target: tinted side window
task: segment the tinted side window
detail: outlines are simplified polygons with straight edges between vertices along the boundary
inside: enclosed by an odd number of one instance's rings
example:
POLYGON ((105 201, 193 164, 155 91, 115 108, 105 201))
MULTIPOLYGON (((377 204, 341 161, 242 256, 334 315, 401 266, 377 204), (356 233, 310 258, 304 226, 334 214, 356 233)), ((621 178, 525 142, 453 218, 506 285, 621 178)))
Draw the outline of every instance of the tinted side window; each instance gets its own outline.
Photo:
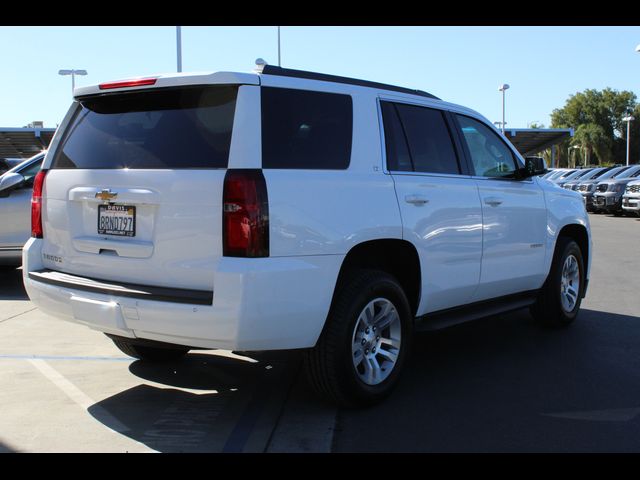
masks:
POLYGON ((510 177, 514 176, 516 170, 516 166, 512 152, 498 135, 482 123, 474 119, 461 115, 457 115, 462 131, 464 139, 468 148, 474 170, 475 176, 492 177, 510 177))
POLYGON ((413 171, 425 173, 459 174, 460 171, 452 140, 442 112, 434 109, 404 104, 397 104, 386 102, 381 102, 384 125, 388 170, 393 171, 413 171))
POLYGON ((396 105, 405 132, 415 172, 422 172, 448 174, 459 174, 460 172, 452 140, 442 112, 434 109, 404 104, 396 105))
POLYGON ((398 115, 395 104, 387 102, 381 102, 381 105, 384 127, 387 167, 389 171, 414 171, 413 166, 409 152, 404 131, 398 115))
POLYGON ((263 87, 261 91, 262 123, 262 168, 287 169, 347 169, 350 163, 353 123, 353 113, 352 100, 349 95, 280 88, 263 87))

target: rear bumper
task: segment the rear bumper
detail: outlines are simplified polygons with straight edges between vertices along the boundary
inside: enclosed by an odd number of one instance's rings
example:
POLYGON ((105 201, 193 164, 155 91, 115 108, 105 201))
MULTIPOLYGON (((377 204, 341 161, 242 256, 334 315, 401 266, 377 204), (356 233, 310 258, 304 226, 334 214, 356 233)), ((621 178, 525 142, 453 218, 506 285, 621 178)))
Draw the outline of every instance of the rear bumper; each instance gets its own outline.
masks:
MULTIPOLYGON (((31 300, 44 312, 58 318, 82 324, 102 332, 123 337, 144 339, 203 348, 234 350, 272 350, 314 347, 324 325, 343 255, 331 255, 300 257, 278 257, 254 259, 222 258, 214 272, 215 286, 212 303, 177 301, 173 298, 139 297, 127 291, 118 291, 112 282, 85 279, 86 285, 76 276, 45 270, 42 264, 41 240, 31 238, 23 250, 23 277, 26 290, 31 300)), ((141 286, 117 285, 134 291, 141 286)), ((164 294, 170 294, 171 289, 162 288, 164 294)), ((186 292, 173 290, 179 294, 186 292)))

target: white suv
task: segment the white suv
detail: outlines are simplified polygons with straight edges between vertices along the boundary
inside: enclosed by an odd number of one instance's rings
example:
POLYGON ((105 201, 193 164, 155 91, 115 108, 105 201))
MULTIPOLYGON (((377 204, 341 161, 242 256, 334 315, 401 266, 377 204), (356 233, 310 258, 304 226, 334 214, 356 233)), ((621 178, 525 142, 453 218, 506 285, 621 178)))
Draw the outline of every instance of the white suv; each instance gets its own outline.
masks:
POLYGON ((413 330, 437 328, 530 305, 535 318, 548 325, 566 325, 576 317, 587 286, 591 251, 590 224, 580 195, 533 176, 544 172, 531 161, 526 162, 486 118, 471 110, 441 100, 425 92, 347 78, 267 66, 260 72, 157 76, 75 89, 75 100, 53 140, 33 192, 33 234, 24 251, 24 280, 29 297, 42 311, 107 333, 126 354, 145 360, 178 358, 194 348, 246 351, 306 349, 306 368, 314 388, 342 406, 377 402, 391 391, 405 362, 413 330))

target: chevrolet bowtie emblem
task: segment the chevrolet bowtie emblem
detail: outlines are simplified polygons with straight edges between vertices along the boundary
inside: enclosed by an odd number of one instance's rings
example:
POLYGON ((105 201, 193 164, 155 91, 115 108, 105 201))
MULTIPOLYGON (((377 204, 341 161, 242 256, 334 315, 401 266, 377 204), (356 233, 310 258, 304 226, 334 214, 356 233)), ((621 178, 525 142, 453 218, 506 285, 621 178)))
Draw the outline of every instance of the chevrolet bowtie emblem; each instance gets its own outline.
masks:
POLYGON ((113 192, 112 193, 110 189, 103 189, 95 194, 95 198, 98 198, 106 203, 108 203, 115 199, 118 195, 117 192, 113 192))

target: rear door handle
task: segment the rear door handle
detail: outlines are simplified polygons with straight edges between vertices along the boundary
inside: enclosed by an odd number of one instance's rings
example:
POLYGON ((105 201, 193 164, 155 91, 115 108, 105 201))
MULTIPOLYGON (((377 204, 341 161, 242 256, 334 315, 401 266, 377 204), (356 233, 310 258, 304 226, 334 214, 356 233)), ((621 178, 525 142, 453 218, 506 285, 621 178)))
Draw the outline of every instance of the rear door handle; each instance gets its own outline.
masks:
POLYGON ((421 206, 429 202, 429 200, 425 197, 421 195, 408 195, 406 196, 405 197, 405 202, 419 206, 421 206))
POLYGON ((497 207, 503 203, 503 199, 499 197, 487 197, 484 199, 484 203, 493 207, 497 207))

